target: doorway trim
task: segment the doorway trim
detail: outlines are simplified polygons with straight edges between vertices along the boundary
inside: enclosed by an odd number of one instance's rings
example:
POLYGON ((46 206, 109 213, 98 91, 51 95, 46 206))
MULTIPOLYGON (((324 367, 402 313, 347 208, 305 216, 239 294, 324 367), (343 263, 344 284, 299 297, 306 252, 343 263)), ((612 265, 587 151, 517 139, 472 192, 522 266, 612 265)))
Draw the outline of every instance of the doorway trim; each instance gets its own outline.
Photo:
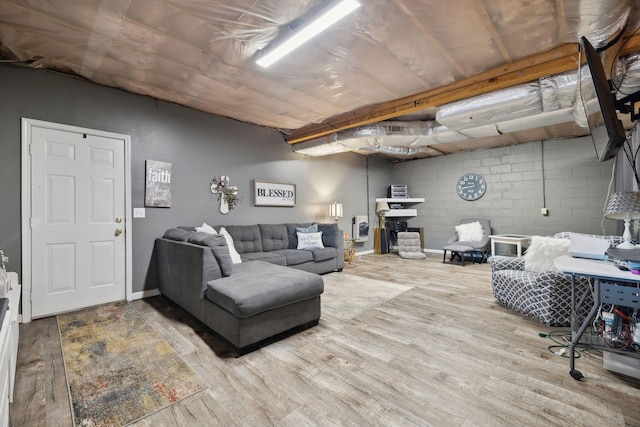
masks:
POLYGON ((55 130, 87 134, 114 139, 120 139, 124 141, 124 173, 125 199, 124 220, 126 225, 125 240, 125 297, 127 301, 131 301, 133 296, 132 287, 132 233, 131 200, 131 137, 128 135, 38 120, 23 117, 21 121, 22 126, 21 139, 21 216, 22 264, 22 322, 27 323, 32 320, 31 299, 32 280, 31 269, 32 265, 31 260, 31 210, 32 206, 31 195, 31 175, 30 146, 32 127, 42 127, 55 130))

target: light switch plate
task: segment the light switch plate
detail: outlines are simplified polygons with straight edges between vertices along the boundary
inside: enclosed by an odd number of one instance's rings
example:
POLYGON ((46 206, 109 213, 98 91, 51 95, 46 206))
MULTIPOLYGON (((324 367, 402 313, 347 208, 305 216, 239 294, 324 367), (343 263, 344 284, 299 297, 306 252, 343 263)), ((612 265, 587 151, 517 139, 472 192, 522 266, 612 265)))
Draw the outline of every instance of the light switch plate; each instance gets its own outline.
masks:
POLYGON ((145 208, 134 208, 133 211, 133 217, 136 218, 145 218, 145 208))

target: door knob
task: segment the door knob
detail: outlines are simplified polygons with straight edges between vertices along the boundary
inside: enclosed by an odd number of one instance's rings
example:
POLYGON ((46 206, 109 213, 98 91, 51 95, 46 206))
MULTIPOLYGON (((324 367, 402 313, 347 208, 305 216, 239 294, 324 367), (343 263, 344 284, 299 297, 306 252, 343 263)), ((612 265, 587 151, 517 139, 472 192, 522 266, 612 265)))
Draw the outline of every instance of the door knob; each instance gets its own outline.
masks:
POLYGON ((115 231, 115 235, 116 237, 120 235, 121 233, 122 235, 122 229, 116 229, 115 231))
POLYGON ((122 222, 122 218, 120 217, 116 217, 115 220, 116 223, 120 223, 122 222))

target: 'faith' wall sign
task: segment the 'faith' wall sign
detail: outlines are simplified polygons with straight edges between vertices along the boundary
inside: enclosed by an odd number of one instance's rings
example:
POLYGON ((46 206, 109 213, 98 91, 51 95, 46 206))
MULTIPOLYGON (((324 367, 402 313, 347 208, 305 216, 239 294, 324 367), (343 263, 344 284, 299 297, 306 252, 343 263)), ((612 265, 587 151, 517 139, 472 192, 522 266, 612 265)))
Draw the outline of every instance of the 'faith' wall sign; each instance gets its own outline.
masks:
POLYGON ((171 207, 171 183, 172 165, 171 163, 152 160, 146 160, 146 171, 145 178, 146 182, 145 189, 145 207, 171 207))

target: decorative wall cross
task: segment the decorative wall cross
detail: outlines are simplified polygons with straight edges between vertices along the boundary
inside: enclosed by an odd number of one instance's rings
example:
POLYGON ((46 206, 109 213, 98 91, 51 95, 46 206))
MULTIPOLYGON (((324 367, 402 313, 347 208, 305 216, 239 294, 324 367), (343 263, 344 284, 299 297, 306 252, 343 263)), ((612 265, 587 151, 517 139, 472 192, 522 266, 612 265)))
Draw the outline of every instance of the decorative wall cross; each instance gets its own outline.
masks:
POLYGON ((222 175, 219 181, 214 177, 210 188, 213 194, 218 194, 219 198, 220 207, 219 209, 222 214, 227 214, 240 200, 237 195, 238 193, 238 187, 229 185, 230 178, 226 175, 222 175))

